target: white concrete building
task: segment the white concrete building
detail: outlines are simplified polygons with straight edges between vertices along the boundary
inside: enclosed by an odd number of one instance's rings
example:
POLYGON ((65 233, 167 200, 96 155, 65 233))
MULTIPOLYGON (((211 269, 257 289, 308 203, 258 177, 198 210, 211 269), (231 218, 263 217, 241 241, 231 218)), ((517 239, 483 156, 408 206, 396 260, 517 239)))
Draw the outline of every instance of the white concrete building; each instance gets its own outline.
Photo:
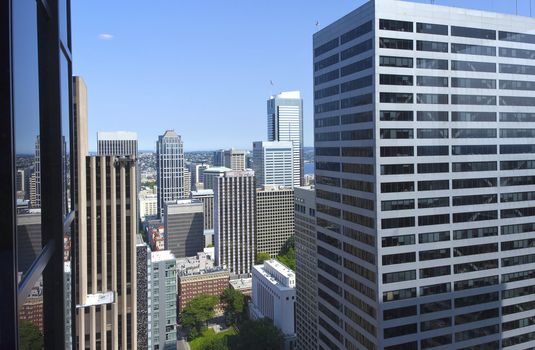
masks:
POLYGON ((157 204, 157 194, 155 190, 143 190, 139 192, 139 206, 140 220, 144 222, 145 218, 155 217, 158 215, 157 204))
POLYGON ((158 212, 160 219, 163 215, 165 204, 166 202, 181 199, 185 197, 184 161, 183 143, 181 137, 173 130, 167 130, 164 134, 159 136, 156 147, 157 149, 157 179, 158 201, 158 212))
POLYGON ((304 174, 303 161, 304 161, 303 148, 303 102, 299 91, 287 91, 270 97, 267 101, 267 121, 268 141, 288 141, 292 142, 293 148, 293 166, 294 185, 297 186, 301 185, 302 178, 304 174))
POLYGON ((293 151, 292 141, 258 141, 253 143, 253 167, 257 180, 257 187, 261 187, 265 185, 276 185, 290 187, 294 187, 294 174, 293 151))
POLYGON ((295 335, 294 318, 296 293, 295 284, 295 273, 275 259, 264 261, 263 265, 254 265, 252 272, 252 298, 249 306, 250 318, 257 319, 266 317, 273 320, 274 325, 281 330, 285 337, 285 349, 295 349, 295 335))
POLYGON ((124 156, 129 155, 137 157, 138 155, 138 137, 136 132, 124 131, 116 131, 110 132, 102 131, 97 133, 97 139, 98 155, 107 155, 124 156))
POLYGON ((525 349, 535 346, 534 298, 535 258, 530 242, 534 242, 535 144, 535 22, 533 18, 401 1, 381 0, 369 2, 316 33, 313 40, 315 100, 316 202, 318 270, 318 339, 320 348, 361 349, 525 349))

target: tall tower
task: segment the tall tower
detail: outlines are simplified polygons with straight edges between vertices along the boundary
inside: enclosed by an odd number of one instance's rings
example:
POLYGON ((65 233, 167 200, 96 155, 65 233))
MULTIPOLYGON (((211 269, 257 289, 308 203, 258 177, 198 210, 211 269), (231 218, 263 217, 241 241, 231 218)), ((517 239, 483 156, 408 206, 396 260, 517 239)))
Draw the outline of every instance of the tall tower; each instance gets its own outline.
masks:
POLYGON ((224 166, 233 170, 240 171, 245 170, 246 166, 246 150, 229 149, 224 151, 224 166))
POLYGON ((299 91, 290 91, 288 92, 281 92, 280 94, 272 96, 267 100, 267 113, 268 141, 291 141, 293 146, 294 181, 294 185, 299 187, 302 183, 304 173, 303 164, 303 103, 299 91))
POLYGON ((158 212, 160 217, 163 217, 164 205, 166 202, 184 198, 184 162, 183 143, 180 136, 173 130, 167 130, 163 135, 159 136, 157 143, 157 180, 158 202, 158 212))
POLYGON ((532 18, 400 1, 382 0, 369 2, 313 35, 314 58, 317 244, 318 262, 318 338, 320 347, 356 349, 477 349, 524 348, 533 346, 535 327, 531 321, 535 314, 533 275, 535 228, 532 194, 535 189, 535 162, 531 161, 535 152, 535 83, 529 77, 534 76, 535 22, 532 18))
POLYGON ((294 174, 293 151, 292 142, 288 141, 276 141, 272 142, 258 141, 253 143, 253 169, 255 173, 257 181, 257 187, 261 188, 266 185, 276 185, 288 187, 294 187, 294 174))
POLYGON ((246 171, 228 171, 218 177, 214 178, 214 227, 216 264, 228 268, 233 274, 249 274, 255 260, 255 234, 256 230, 255 213, 255 179, 253 170, 246 171))

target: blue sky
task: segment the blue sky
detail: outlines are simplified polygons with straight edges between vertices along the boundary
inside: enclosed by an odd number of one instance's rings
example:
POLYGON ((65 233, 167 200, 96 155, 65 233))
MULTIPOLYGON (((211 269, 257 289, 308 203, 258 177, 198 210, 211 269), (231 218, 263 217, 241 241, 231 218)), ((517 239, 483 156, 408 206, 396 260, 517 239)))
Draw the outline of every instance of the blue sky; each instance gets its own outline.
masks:
MULTIPOLYGON (((151 0, 80 0, 72 2, 73 74, 83 76, 88 86, 90 149, 96 150, 96 131, 127 130, 138 132, 140 150, 154 149, 157 136, 167 129, 174 129, 183 136, 185 150, 210 150, 218 148, 251 148, 252 142, 266 139, 266 99, 272 94, 288 90, 301 90, 304 100, 304 124, 305 146, 311 146, 313 142, 312 111, 312 35, 317 29, 315 24, 318 20, 321 28, 363 4, 365 0, 151 0)), ((515 14, 515 0, 435 0, 436 4, 475 8, 515 14)), ((529 0, 518 0, 518 14, 529 15, 529 0)))

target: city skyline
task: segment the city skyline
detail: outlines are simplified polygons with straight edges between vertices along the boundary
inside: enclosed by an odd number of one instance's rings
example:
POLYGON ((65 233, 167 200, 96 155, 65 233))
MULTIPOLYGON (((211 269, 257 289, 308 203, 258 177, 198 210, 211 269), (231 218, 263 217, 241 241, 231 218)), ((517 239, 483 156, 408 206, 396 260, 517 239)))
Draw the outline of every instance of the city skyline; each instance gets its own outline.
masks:
MULTIPOLYGON (((124 122, 128 119, 129 130, 139 132, 139 150, 155 150, 153 141, 163 129, 174 128, 183 138, 186 151, 199 151, 233 147, 250 149, 252 140, 263 140, 265 136, 265 99, 282 91, 298 90, 302 92, 304 107, 304 146, 313 146, 312 108, 313 104, 312 81, 309 73, 312 65, 312 34, 342 16, 363 4, 365 0, 328 2, 318 1, 301 1, 277 4, 240 2, 233 5, 213 2, 208 13, 204 2, 167 4, 149 7, 133 4, 125 8, 121 2, 73 2, 73 73, 84 77, 91 88, 89 92, 89 119, 90 151, 96 150, 96 131, 124 130, 124 122), (247 134, 229 125, 248 123, 247 134), (287 51, 284 55, 269 54, 274 49, 287 51), (203 28, 198 25, 201 19, 195 14, 202 14, 203 28), (273 16, 277 16, 277 26, 272 25, 273 16), (223 119, 231 119, 233 123, 224 124, 223 119), (240 108, 233 107, 239 98, 240 108), (210 96, 211 103, 206 103, 206 96, 210 96), (191 118, 197 122, 187 123, 191 118)), ((438 5, 469 7, 515 14, 515 1, 475 0, 469 2, 457 0, 435 0, 438 5)), ((528 1, 518 0, 518 14, 529 15, 528 1)))

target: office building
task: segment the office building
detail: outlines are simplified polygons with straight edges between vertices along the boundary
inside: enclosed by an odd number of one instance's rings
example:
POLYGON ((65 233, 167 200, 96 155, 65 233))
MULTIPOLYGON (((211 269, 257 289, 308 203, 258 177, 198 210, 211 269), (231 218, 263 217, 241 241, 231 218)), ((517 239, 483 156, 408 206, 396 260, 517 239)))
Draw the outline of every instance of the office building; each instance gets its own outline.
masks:
POLYGON ((184 198, 188 198, 190 197, 191 189, 191 172, 186 168, 184 168, 184 198))
POLYGON ((204 247, 204 233, 203 204, 201 201, 193 199, 184 199, 165 203, 164 221, 165 229, 165 249, 170 251, 177 258, 181 258, 195 255, 199 252, 202 252, 204 247))
POLYGON ((122 157, 110 156, 87 156, 86 161, 86 180, 87 194, 85 208, 87 214, 86 227, 79 232, 76 249, 79 260, 77 269, 78 304, 84 307, 77 309, 78 342, 80 346, 137 349, 137 276, 136 249, 137 242, 136 193, 136 167, 135 160, 129 156, 122 157), (94 299, 100 300, 96 305, 94 299))
POLYGON ((122 131, 115 131, 111 132, 97 132, 97 154, 107 156, 111 155, 118 156, 134 156, 137 160, 138 152, 138 137, 136 132, 122 131))
POLYGON ((158 200, 157 193, 156 189, 146 189, 148 190, 143 190, 139 192, 139 206, 140 220, 143 221, 146 219, 154 218, 158 216, 158 212, 157 201, 158 200))
MULTIPOLYGON (((220 268, 214 268, 210 269, 202 269, 197 272, 189 272, 177 271, 177 275, 178 287, 177 285, 179 307, 177 312, 181 313, 186 305, 190 301, 195 297, 201 294, 210 295, 220 297, 229 285, 229 273, 227 270, 220 268)), ((218 303, 215 308, 217 314, 221 314, 223 309, 223 303, 218 303)))
POLYGON ((249 274, 255 260, 255 235, 256 231, 255 222, 255 179, 253 170, 244 171, 228 171, 214 179, 214 228, 216 264, 229 269, 232 274, 249 274))
POLYGON ((433 347, 448 349, 532 348, 535 328, 528 319, 533 316, 531 263, 533 257, 529 242, 534 239, 532 216, 533 165, 529 159, 535 150, 533 122, 535 97, 528 77, 534 68, 530 60, 535 49, 533 32, 535 20, 525 17, 399 1, 382 0, 368 3, 314 34, 316 194, 318 273, 318 338, 320 348, 426 349, 433 347))
POLYGON ((294 190, 291 188, 287 188, 276 186, 264 186, 264 189, 257 189, 256 194, 256 222, 257 232, 256 237, 257 247, 256 252, 268 252, 272 258, 280 254, 280 250, 287 240, 294 235, 294 190))
POLYGON ((231 170, 230 168, 224 167, 212 167, 208 169, 207 169, 203 172, 203 176, 204 190, 214 189, 214 178, 216 178, 222 175, 226 172, 231 170))
POLYGON ((210 167, 210 166, 211 165, 202 163, 202 164, 195 163, 191 163, 190 165, 191 179, 191 186, 192 190, 201 190, 205 187, 203 187, 203 183, 204 177, 203 178, 204 171, 210 167))
POLYGON ((293 166, 294 185, 297 186, 301 185, 303 174, 304 176, 303 161, 303 103, 299 91, 288 91, 270 97, 267 102, 267 107, 268 141, 288 141, 292 142, 293 148, 293 166))
POLYGON ((214 167, 221 167, 225 166, 225 151, 224 149, 220 149, 215 151, 214 150, 212 163, 214 167))
POLYGON ((41 153, 40 149, 41 147, 40 138, 38 134, 35 143, 34 159, 33 166, 33 173, 30 179, 30 204, 31 208, 41 208, 41 153))
POLYGON ((177 320, 177 289, 176 260, 174 255, 168 250, 152 252, 150 257, 151 279, 151 302, 152 306, 150 310, 151 314, 150 318, 152 335, 151 344, 150 349, 160 349, 167 350, 176 349, 177 341, 177 330, 176 326, 177 320))
POLYGON ((151 280, 154 281, 153 272, 151 269, 151 251, 147 244, 143 240, 142 235, 139 233, 136 237, 137 240, 136 249, 137 291, 137 346, 141 349, 152 349, 150 339, 152 339, 152 327, 148 327, 151 320, 149 317, 149 312, 152 311, 152 304, 148 301, 152 296, 151 280))
POLYGON ((65 323, 64 327, 65 335, 65 349, 72 349, 73 345, 73 338, 72 305, 72 282, 71 261, 64 261, 64 277, 63 275, 64 282, 64 293, 65 297, 64 310, 65 323))
POLYGON ((212 189, 208 189, 206 190, 199 190, 191 192, 191 198, 199 200, 203 203, 204 229, 207 230, 213 230, 213 224, 214 202, 214 193, 212 189))
POLYGON ((300 350, 317 349, 317 255, 315 208, 315 192, 313 187, 294 187, 295 216, 295 232, 296 278, 296 296, 295 323, 297 339, 296 349, 300 350))
POLYGON ((296 282, 295 277, 295 273, 290 269, 276 260, 267 260, 261 265, 254 265, 252 272, 252 298, 249 304, 249 312, 252 319, 258 319, 266 317, 272 320, 274 325, 282 332, 285 338, 284 350, 288 350, 295 349, 296 338, 294 321, 296 292, 295 287, 296 282))
POLYGON ((231 169, 236 171, 240 171, 245 170, 246 160, 246 150, 229 149, 224 151, 224 162, 223 166, 231 169))
POLYGON ((234 277, 229 280, 229 287, 233 289, 242 293, 245 297, 250 299, 252 295, 252 277, 242 277, 232 276, 234 277))
POLYGON ((269 142, 263 141, 253 142, 253 168, 257 182, 257 187, 262 187, 265 185, 276 185, 290 187, 294 186, 293 166, 294 168, 292 142, 288 141, 275 141, 269 142))
POLYGON ((180 136, 173 130, 167 130, 163 135, 159 136, 157 143, 157 180, 158 202, 158 213, 160 218, 163 216, 164 208, 166 202, 184 198, 184 162, 183 143, 180 136))

